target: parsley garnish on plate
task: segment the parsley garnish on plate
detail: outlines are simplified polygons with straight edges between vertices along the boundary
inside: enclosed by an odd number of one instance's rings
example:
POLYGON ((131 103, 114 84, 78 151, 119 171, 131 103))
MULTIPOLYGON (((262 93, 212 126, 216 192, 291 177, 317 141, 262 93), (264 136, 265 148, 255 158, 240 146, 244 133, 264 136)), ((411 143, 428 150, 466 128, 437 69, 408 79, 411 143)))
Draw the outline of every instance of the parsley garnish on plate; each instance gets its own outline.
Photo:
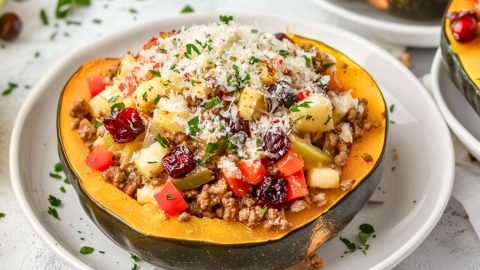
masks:
POLYGON ((47 14, 45 10, 46 9, 41 9, 40 13, 40 17, 43 25, 49 25, 49 19, 47 14))
POLYGON ((3 90, 2 95, 2 96, 6 96, 12 93, 18 86, 18 84, 11 82, 9 82, 7 88, 3 90))
POLYGON ((56 17, 60 19, 66 18, 67 15, 73 10, 77 7, 81 6, 86 7, 84 6, 89 6, 91 2, 90 0, 58 0, 57 5, 55 11, 56 17))
POLYGON ((55 179, 62 179, 62 176, 57 173, 50 172, 49 175, 51 177, 55 179))
POLYGON ((181 11, 182 14, 189 13, 193 13, 194 11, 193 7, 189 5, 186 5, 181 11))
POLYGON ((56 209, 52 207, 48 207, 48 209, 47 213, 53 217, 59 220, 60 220, 58 213, 56 209))
POLYGON ((62 201, 54 196, 53 195, 49 195, 48 200, 50 202, 51 206, 55 207, 59 207, 61 205, 62 201))
POLYGON ((84 255, 91 254, 94 250, 94 248, 89 246, 82 246, 80 250, 80 253, 84 255))
POLYGON ((220 15, 219 18, 220 21, 226 24, 229 24, 230 21, 233 21, 234 17, 233 19, 233 16, 224 15, 220 15))

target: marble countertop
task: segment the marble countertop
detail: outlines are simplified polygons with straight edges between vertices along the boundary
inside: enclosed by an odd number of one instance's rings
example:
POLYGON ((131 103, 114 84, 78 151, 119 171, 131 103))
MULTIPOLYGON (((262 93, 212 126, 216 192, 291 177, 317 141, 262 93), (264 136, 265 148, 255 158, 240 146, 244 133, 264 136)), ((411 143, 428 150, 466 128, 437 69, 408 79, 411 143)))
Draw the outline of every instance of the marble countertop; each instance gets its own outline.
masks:
MULTIPOLYGON (((54 9, 57 1, 53 0, 36 1, 30 0, 7 1, 0 9, 0 14, 9 10, 15 11, 22 18, 24 27, 21 36, 16 42, 0 44, 0 89, 5 89, 9 81, 18 83, 19 87, 10 95, 0 97, 0 212, 7 214, 0 221, 0 269, 70 269, 67 265, 43 243, 30 227, 17 204, 11 187, 8 169, 8 158, 10 135, 17 112, 30 89, 39 79, 48 67, 67 53, 100 37, 133 25, 154 19, 177 16, 185 5, 189 4, 198 12, 245 12, 256 11, 321 20, 324 18, 320 9, 309 1, 287 0, 278 1, 272 0, 244 0, 240 1, 226 0, 219 1, 211 0, 176 0, 166 1, 144 0, 129 1, 95 0, 89 8, 78 8, 68 19, 79 23, 68 24, 64 21, 54 20, 54 9), (39 14, 42 7, 47 11, 50 21, 48 26, 42 25, 39 14), (94 19, 100 19, 102 23, 95 23, 94 19), (132 8, 138 13, 128 11, 132 8), (117 19, 112 19, 114 13, 117 19)), ((480 242, 459 203, 452 198, 439 223, 423 244, 395 268, 398 269, 480 269, 480 242)), ((412 49, 412 71, 418 76, 428 73, 434 53, 434 49, 412 49)))

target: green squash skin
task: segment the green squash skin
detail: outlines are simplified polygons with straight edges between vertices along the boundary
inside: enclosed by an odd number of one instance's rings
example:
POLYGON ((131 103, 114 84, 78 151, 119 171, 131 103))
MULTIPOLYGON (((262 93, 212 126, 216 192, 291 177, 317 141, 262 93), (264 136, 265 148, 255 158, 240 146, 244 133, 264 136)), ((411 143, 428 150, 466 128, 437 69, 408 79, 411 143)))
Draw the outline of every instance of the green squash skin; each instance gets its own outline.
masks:
POLYGON ((441 18, 447 5, 448 0, 389 0, 389 12, 395 15, 409 19, 419 20, 423 20, 436 19, 441 18))
POLYGON ((77 193, 80 202, 83 208, 92 221, 99 227, 101 231, 120 247, 157 266, 169 269, 274 269, 285 268, 302 262, 307 254, 312 235, 317 226, 324 226, 331 232, 330 238, 339 232, 350 222, 372 195, 383 175, 386 145, 384 145, 381 156, 372 170, 360 184, 327 212, 315 220, 292 232, 283 238, 275 241, 251 244, 231 245, 221 245, 207 242, 175 240, 148 236, 132 228, 120 218, 99 204, 85 192, 80 185, 80 181, 64 154, 61 141, 59 138, 59 155, 67 176, 72 180, 72 184, 77 193))
POLYGON ((442 22, 442 32, 441 36, 440 47, 443 59, 449 75, 458 90, 462 93, 469 103, 477 113, 480 116, 480 91, 472 80, 468 75, 465 70, 459 58, 455 52, 451 49, 450 42, 445 32, 450 30, 445 28, 445 22, 442 22))

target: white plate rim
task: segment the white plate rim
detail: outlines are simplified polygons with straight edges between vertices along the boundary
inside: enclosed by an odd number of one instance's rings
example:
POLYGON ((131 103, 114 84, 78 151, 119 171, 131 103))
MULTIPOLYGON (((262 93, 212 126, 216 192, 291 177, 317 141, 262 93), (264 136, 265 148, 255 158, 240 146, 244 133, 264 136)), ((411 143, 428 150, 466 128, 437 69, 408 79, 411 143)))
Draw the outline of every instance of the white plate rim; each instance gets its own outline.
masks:
POLYGON ((354 21, 361 24, 364 24, 371 28, 375 29, 379 29, 383 31, 403 33, 412 33, 416 35, 429 35, 433 32, 438 32, 441 28, 441 26, 410 25, 408 25, 381 20, 371 17, 364 16, 360 14, 351 11, 334 4, 329 1, 319 0, 311 0, 315 3, 323 7, 332 13, 337 14, 341 17, 354 21))
MULTIPOLYGON (((438 107, 444 118, 450 128, 464 145, 471 151, 480 157, 480 141, 473 136, 462 124, 450 110, 444 99, 440 89, 440 71, 443 64, 443 58, 441 53, 441 49, 439 48, 436 53, 432 64, 431 71, 431 83, 433 96, 436 102, 438 107)), ((458 92, 459 96, 462 93, 458 92)))
MULTIPOLYGON (((182 25, 182 20, 187 18, 201 20, 208 19, 219 15, 216 13, 204 13, 200 14, 190 14, 160 19, 140 24, 101 38, 68 54, 52 65, 33 88, 22 105, 15 121, 11 137, 9 156, 9 166, 12 186, 17 200, 24 214, 34 230, 47 245, 69 264, 78 269, 93 269, 80 260, 56 242, 55 238, 44 228, 31 209, 26 194, 23 190, 19 162, 18 164, 21 131, 29 115, 30 110, 42 93, 46 91, 44 87, 62 67, 78 54, 95 47, 95 45, 139 29, 164 22, 177 22, 182 25)), ((414 251, 423 241, 433 229, 439 220, 447 204, 453 186, 454 164, 453 145, 446 125, 444 121, 440 123, 447 145, 445 146, 448 153, 445 157, 447 162, 444 167, 445 173, 445 184, 439 195, 439 200, 444 203, 438 203, 427 220, 418 230, 415 235, 392 254, 376 264, 372 269, 388 269, 394 267, 414 251)), ((435 104, 424 88, 413 74, 382 48, 355 34, 331 25, 307 19, 289 16, 282 16, 256 12, 242 13, 231 12, 235 16, 245 18, 254 18, 260 16, 282 21, 299 22, 306 25, 327 26, 337 33, 374 50, 383 58, 388 59, 391 64, 402 71, 420 89, 425 90, 420 93, 433 110, 437 110, 435 104)))

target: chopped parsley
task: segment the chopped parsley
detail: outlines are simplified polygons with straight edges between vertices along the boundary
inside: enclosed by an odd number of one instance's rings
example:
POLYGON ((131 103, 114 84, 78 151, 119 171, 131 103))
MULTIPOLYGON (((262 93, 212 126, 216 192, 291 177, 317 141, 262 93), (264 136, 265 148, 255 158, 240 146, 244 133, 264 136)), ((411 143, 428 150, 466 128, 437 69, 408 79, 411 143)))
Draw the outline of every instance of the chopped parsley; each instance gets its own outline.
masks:
POLYGON ((80 250, 80 253, 84 255, 91 254, 94 250, 94 248, 87 246, 82 246, 80 250))
POLYGON ((393 105, 390 105, 389 109, 390 113, 393 113, 394 112, 395 104, 391 104, 393 105))
POLYGON ((111 106, 111 111, 113 112, 117 110, 119 110, 125 108, 125 104, 122 102, 118 103, 116 103, 111 106))
POLYGON ((62 176, 57 173, 50 172, 49 175, 51 177, 55 179, 62 179, 62 176))
POLYGON ((186 51, 185 55, 187 58, 191 58, 190 57, 192 53, 192 50, 198 55, 202 54, 201 53, 199 49, 193 44, 192 43, 188 43, 187 45, 186 43, 186 51))
POLYGON ((237 89, 235 90, 239 90, 245 87, 250 83, 250 79, 251 79, 250 75, 247 73, 242 77, 240 73, 240 68, 236 65, 234 63, 233 67, 234 71, 234 77, 228 77, 227 80, 227 85, 229 86, 233 86, 237 89))
POLYGON ((158 96, 153 100, 155 101, 153 101, 156 106, 160 100, 161 96, 160 98, 160 95, 156 95, 158 96))
POLYGON ((198 127, 199 120, 198 116, 195 116, 195 117, 191 119, 187 122, 189 129, 191 135, 194 136, 201 130, 198 127))
POLYGON ((358 237, 359 235, 359 238, 362 243, 362 244, 366 245, 369 238, 375 231, 372 225, 368 224, 361 224, 359 227, 360 231, 358 237))
POLYGON ((50 202, 51 206, 55 207, 59 207, 61 205, 62 201, 54 196, 53 195, 49 195, 48 200, 50 202))
POLYGON ((113 96, 108 99, 108 103, 114 103, 119 97, 119 95, 115 95, 113 96))
POLYGON ((49 25, 49 19, 47 14, 45 10, 46 9, 41 9, 40 14, 40 18, 42 22, 43 25, 49 25))
POLYGON ((64 170, 63 165, 60 163, 56 163, 54 166, 54 171, 58 173, 59 172, 65 171, 64 170))
POLYGON ((214 153, 218 148, 219 144, 217 143, 208 143, 206 147, 206 150, 205 151, 210 154, 214 153))
POLYGON ((261 60, 255 57, 256 56, 251 56, 249 59, 249 64, 254 65, 252 64, 259 63, 261 60))
POLYGON ((193 7, 189 5, 186 5, 181 11, 182 14, 189 13, 193 13, 194 11, 193 7))
POLYGON ((167 138, 164 137, 159 134, 157 134, 154 139, 155 141, 159 142, 162 147, 167 148, 169 146, 169 142, 167 138))
POLYGON ((55 12, 57 18, 62 19, 66 17, 73 9, 79 6, 89 6, 91 2, 90 0, 58 0, 55 12))
POLYGON ((48 207, 48 209, 47 213, 58 220, 60 220, 58 213, 56 209, 52 207, 48 207))
POLYGON ((64 181, 65 184, 71 184, 71 182, 69 178, 65 178, 64 181))
POLYGON ((340 238, 340 239, 345 245, 348 249, 350 253, 352 253, 356 251, 357 249, 357 245, 349 240, 349 239, 341 237, 340 238))
POLYGON ((68 20, 65 22, 67 25, 71 25, 80 26, 82 23, 78 21, 68 20))
POLYGON ((4 213, 0 212, 0 218, 4 218, 6 215, 4 213))
POLYGON ((284 57, 290 55, 290 52, 286 50, 280 50, 279 52, 279 56, 280 55, 284 57))
POLYGON ((220 15, 219 18, 220 21, 226 24, 229 24, 230 21, 233 21, 233 16, 224 15, 220 15))
MULTIPOLYGON (((177 198, 175 196, 171 194, 167 194, 166 197, 167 200, 173 200, 177 198)), ((133 254, 132 256, 134 256, 133 254)))
POLYGON ((66 193, 66 189, 62 186, 58 189, 63 193, 66 193))
MULTIPOLYGON (((139 262, 140 260, 141 259, 137 256, 131 253, 130 252, 131 257, 134 261, 135 262, 139 262)), ((173 196, 172 194, 171 196, 173 196)))
POLYGON ((220 103, 220 98, 216 96, 217 97, 215 97, 211 99, 206 103, 204 107, 206 108, 204 109, 210 109, 214 107, 220 103))
POLYGON ((329 63, 325 63, 321 65, 323 69, 327 69, 337 64, 335 62, 331 62, 329 63))
POLYGON ((291 112, 299 112, 300 110, 300 108, 311 108, 310 105, 313 102, 309 101, 307 101, 300 103, 296 103, 291 106, 289 107, 291 108, 289 108, 291 112))
POLYGON ((157 77, 161 77, 161 73, 159 71, 155 70, 149 70, 149 71, 153 76, 157 77))
POLYGON ((261 209, 259 212, 259 214, 263 216, 264 215, 266 214, 267 210, 266 206, 265 208, 261 209))
POLYGON ((18 84, 11 82, 9 82, 7 88, 3 90, 2 95, 2 96, 6 96, 12 93, 18 86, 18 84))
POLYGON ((303 57, 305 61, 305 66, 308 68, 312 67, 311 66, 311 58, 310 58, 305 55, 303 55, 303 57))
POLYGON ((327 125, 330 121, 332 119, 332 115, 330 113, 325 121, 324 120, 324 125, 327 125))

